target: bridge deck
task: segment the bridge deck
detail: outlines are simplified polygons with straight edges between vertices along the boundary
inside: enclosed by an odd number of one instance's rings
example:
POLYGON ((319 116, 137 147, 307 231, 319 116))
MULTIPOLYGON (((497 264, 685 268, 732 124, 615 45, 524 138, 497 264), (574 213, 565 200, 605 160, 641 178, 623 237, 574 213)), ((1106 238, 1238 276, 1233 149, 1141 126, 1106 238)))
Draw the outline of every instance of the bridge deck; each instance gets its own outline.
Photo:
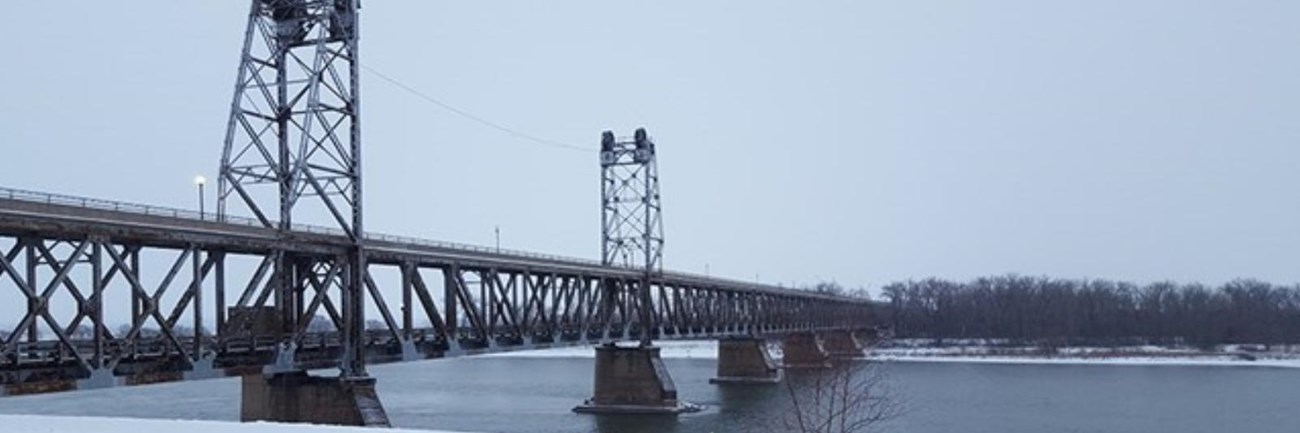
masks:
MULTIPOLYGON (((230 217, 221 222, 213 215, 200 216, 192 211, 75 198, 53 199, 54 195, 16 195, 10 190, 0 189, 0 235, 20 236, 31 234, 79 240, 97 234, 112 236, 120 241, 155 247, 181 247, 194 243, 216 246, 235 252, 258 254, 280 249, 338 255, 349 246, 348 238, 336 230, 311 225, 296 225, 294 232, 281 236, 278 230, 264 227, 254 220, 230 217)), ((371 233, 365 238, 369 261, 394 265, 411 260, 432 265, 456 262, 495 266, 505 265, 550 271, 571 272, 617 278, 631 278, 641 276, 641 270, 604 265, 592 260, 510 250, 498 250, 479 246, 371 233)), ((752 282, 746 282, 665 270, 660 278, 670 284, 708 285, 724 290, 738 290, 852 302, 844 298, 752 282)))

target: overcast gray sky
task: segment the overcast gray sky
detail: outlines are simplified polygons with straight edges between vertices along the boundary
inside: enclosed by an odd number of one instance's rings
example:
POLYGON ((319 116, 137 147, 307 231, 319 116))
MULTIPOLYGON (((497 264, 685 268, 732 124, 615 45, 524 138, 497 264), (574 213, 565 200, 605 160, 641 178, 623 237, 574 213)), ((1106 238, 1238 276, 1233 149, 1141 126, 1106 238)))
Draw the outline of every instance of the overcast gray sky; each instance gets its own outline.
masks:
MULTIPOLYGON (((1300 281, 1300 122, 1299 2, 1291 1, 653 1, 433 1, 368 0, 363 11, 363 64, 471 113, 538 137, 595 148, 604 128, 627 134, 643 124, 658 141, 667 242, 665 264, 673 269, 772 282, 803 283, 825 280, 875 287, 893 280, 931 276, 958 278, 1013 272, 1047 276, 1219 282, 1241 276, 1284 282, 1300 281)), ((6 2, 0 102, 0 186, 194 208, 193 175, 216 177, 248 1, 138 0, 127 2, 6 2)), ((503 247, 595 258, 599 256, 599 176, 596 154, 543 146, 477 125, 368 74, 363 80, 367 224, 372 231, 491 245, 494 226, 501 225, 503 247)))

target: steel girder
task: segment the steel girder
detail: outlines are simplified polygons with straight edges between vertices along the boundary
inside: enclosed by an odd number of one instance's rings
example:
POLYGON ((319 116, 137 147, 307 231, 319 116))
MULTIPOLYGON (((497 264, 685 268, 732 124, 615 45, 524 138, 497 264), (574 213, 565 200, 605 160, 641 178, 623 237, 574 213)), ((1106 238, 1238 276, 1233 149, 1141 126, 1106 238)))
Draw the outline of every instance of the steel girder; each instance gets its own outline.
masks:
MULTIPOLYGON (((27 308, 0 340, 0 384, 11 394, 225 376, 272 369, 346 368, 346 337, 339 330, 354 320, 343 307, 349 248, 344 245, 322 245, 306 249, 230 249, 228 243, 144 242, 124 236, 0 232, 0 293, 20 298, 27 308), (277 263, 284 263, 284 275, 277 275, 277 263)), ((364 362, 393 362, 509 350, 627 340, 644 328, 657 339, 683 339, 856 328, 868 326, 868 305, 819 297, 699 283, 669 277, 652 279, 643 290, 651 294, 648 306, 640 300, 645 279, 636 272, 603 272, 598 268, 489 261, 449 254, 377 253, 370 257, 361 295, 377 314, 359 340, 364 362)))

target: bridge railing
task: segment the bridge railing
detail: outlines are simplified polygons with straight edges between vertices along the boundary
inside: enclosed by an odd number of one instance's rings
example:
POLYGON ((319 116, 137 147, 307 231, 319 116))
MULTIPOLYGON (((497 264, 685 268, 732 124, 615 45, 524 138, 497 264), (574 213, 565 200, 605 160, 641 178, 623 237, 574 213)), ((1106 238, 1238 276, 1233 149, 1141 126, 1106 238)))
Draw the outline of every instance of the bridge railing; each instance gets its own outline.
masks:
MULTIPOLYGON (((247 217, 226 215, 219 215, 214 212, 206 212, 100 199, 0 187, 0 199, 75 207, 128 213, 140 215, 222 223, 253 227, 265 227, 259 220, 247 217)), ((369 240, 438 248, 478 252, 561 262, 576 263, 600 266, 600 262, 595 260, 461 243, 417 238, 379 233, 366 233, 365 238, 369 240)), ((306 224, 292 224, 292 230, 300 232, 340 236, 346 236, 345 232, 339 229, 306 224)))
MULTIPOLYGON (((194 220, 218 221, 215 213, 201 213, 197 211, 91 198, 0 187, 0 199, 58 205, 101 210, 131 213, 141 215, 167 217, 194 220)), ((233 224, 251 226, 262 226, 259 221, 251 218, 226 216, 222 221, 233 224)))

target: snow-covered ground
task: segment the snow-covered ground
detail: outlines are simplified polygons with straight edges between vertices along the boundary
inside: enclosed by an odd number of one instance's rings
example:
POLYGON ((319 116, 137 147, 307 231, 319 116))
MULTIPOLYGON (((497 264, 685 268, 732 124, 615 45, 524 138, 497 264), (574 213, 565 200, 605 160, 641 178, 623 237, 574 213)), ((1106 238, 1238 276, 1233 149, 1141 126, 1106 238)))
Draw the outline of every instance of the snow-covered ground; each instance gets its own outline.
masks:
MULTIPOLYGON (((1115 348, 1087 347, 1060 348, 1052 355, 1043 354, 1037 347, 990 347, 978 342, 955 346, 931 347, 906 342, 886 348, 873 348, 869 354, 869 359, 883 361, 910 362, 957 362, 1013 364, 1059 364, 1237 366, 1300 368, 1300 354, 1289 356, 1261 354, 1253 362, 1230 354, 1239 351, 1234 347, 1227 347, 1226 353, 1210 354, 1187 349, 1173 349, 1155 346, 1139 346, 1115 348)), ((701 341, 661 341, 654 344, 661 347, 661 357, 675 359, 717 359, 717 341, 701 341)), ((492 357, 548 358, 594 358, 594 350, 586 345, 543 350, 510 352, 482 355, 492 357)), ((780 358, 779 348, 772 347, 773 356, 780 358)))
POLYGON ((1259 345, 1249 345, 1253 350, 1245 350, 1246 346, 1232 345, 1220 347, 1212 352, 1190 348, 1174 348, 1151 345, 1112 347, 1065 347, 1048 351, 1034 346, 1014 346, 1005 341, 972 340, 968 341, 947 341, 943 345, 927 340, 896 340, 883 347, 872 349, 871 359, 891 361, 928 362, 1010 363, 1015 364, 1075 364, 1231 366, 1278 367, 1300 368, 1300 353, 1291 347, 1278 347, 1271 351, 1258 351, 1259 345))
POLYGON ((1098 358, 1100 357, 1058 356, 1049 357, 1028 355, 1018 356, 983 356, 965 355, 919 354, 886 351, 872 353, 870 359, 884 361, 909 362, 948 362, 971 363, 1020 364, 1079 364, 1102 365, 1170 365, 1193 366, 1227 366, 1300 368, 1300 359, 1262 359, 1254 361, 1243 360, 1232 356, 1202 356, 1190 357, 1168 356, 1146 356, 1138 355, 1098 358))
MULTIPOLYGON (((700 340, 698 341, 656 341, 654 345, 661 348, 661 357, 677 359, 717 359, 717 342, 713 340, 700 340)), ((592 346, 572 346, 566 347, 538 350, 502 352, 482 355, 484 357, 550 358, 594 358, 595 352, 592 346)), ((635 343, 620 343, 621 346, 635 346, 635 343)))
MULTIPOLYGON (((39 416, 30 415, 0 415, 0 431, 11 433, 129 433, 156 432, 185 433, 372 433, 376 430, 371 428, 326 426, 293 424, 217 422, 213 421, 167 420, 82 417, 39 416)), ((418 430, 387 429, 383 432, 402 433, 438 433, 440 431, 418 430)))

